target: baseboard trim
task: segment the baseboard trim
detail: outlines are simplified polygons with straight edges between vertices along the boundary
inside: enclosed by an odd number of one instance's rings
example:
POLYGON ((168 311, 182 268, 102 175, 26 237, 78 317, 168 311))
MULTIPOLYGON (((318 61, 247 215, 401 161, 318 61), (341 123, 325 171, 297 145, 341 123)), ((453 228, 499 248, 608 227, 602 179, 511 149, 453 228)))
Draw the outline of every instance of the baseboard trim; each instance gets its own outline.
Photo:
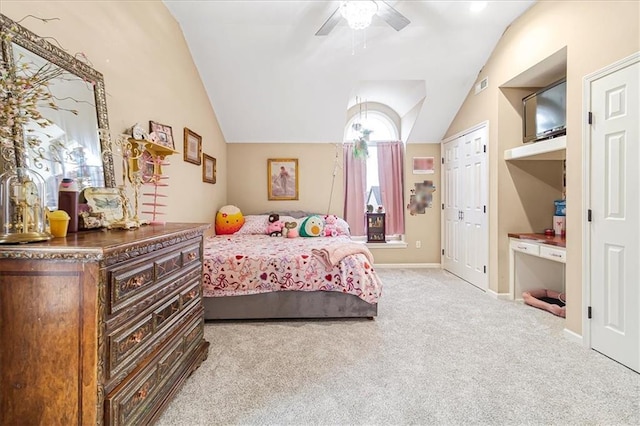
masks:
POLYGON ((576 333, 566 328, 564 328, 564 334, 567 339, 576 343, 583 345, 583 336, 576 333))
POLYGON ((441 263, 399 263, 397 264, 374 264, 374 267, 379 268, 399 269, 412 268, 441 268, 441 263))
POLYGON ((512 300, 510 294, 511 293, 499 293, 494 291, 490 289, 486 289, 486 294, 495 299, 502 300, 512 300))

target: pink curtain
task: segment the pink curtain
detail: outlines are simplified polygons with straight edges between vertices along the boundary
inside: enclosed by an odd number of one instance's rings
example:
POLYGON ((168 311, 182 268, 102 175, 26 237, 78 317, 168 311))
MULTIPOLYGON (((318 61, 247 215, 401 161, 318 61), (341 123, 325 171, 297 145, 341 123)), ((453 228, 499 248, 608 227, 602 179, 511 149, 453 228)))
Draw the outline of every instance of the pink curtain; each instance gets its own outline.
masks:
POLYGON ((343 152, 344 176, 344 218, 350 226, 350 233, 354 236, 362 236, 366 234, 365 227, 365 203, 366 181, 366 159, 360 158, 354 158, 353 151, 354 143, 345 143, 343 152))
POLYGON ((403 193, 404 161, 404 144, 400 141, 395 142, 377 142, 378 167, 378 175, 382 202, 386 213, 386 234, 404 234, 404 208, 403 193))

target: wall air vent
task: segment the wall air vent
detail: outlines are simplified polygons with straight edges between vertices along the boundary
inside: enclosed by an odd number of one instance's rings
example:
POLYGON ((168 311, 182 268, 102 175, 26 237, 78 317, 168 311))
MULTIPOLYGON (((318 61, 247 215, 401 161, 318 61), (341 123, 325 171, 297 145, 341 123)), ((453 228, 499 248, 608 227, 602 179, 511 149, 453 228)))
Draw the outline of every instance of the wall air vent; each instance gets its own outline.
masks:
POLYGON ((476 84, 475 89, 475 94, 477 94, 479 93, 488 87, 488 77, 486 77, 476 84))

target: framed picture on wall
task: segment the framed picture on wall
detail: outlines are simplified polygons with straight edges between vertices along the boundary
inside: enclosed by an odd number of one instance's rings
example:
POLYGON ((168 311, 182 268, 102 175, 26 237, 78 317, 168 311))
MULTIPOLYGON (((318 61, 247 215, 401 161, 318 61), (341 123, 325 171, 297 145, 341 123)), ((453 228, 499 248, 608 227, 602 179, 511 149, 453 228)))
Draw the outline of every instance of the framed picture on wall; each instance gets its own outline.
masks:
POLYGON ((209 183, 216 184, 216 158, 215 158, 203 153, 202 156, 202 163, 203 181, 209 183))
POLYGON ((197 165, 201 165, 202 147, 202 137, 189 129, 185 127, 184 130, 184 146, 183 155, 184 161, 192 163, 197 165))
POLYGON ((434 167, 434 157, 413 157, 412 161, 413 169, 413 174, 435 174, 434 167))
POLYGON ((298 172, 298 159, 283 159, 267 159, 268 190, 268 200, 298 200, 298 183, 299 179, 298 172))
POLYGON ((154 121, 150 121, 150 130, 151 134, 149 136, 151 140, 155 143, 169 148, 175 151, 175 147, 171 127, 166 125, 161 124, 154 121))

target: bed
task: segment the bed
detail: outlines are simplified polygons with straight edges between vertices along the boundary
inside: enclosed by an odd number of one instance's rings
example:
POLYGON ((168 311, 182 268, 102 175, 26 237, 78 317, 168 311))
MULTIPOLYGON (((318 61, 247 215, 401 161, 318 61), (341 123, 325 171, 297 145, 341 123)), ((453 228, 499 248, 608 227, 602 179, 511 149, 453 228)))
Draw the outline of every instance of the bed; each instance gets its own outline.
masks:
POLYGON ((204 244, 203 279, 203 293, 206 320, 239 319, 316 318, 372 318, 377 316, 377 307, 382 288, 381 282, 373 266, 373 259, 366 245, 352 241, 348 234, 303 238, 272 237, 264 234, 263 226, 255 226, 254 217, 248 216, 242 232, 230 235, 219 235, 207 237, 204 244))

